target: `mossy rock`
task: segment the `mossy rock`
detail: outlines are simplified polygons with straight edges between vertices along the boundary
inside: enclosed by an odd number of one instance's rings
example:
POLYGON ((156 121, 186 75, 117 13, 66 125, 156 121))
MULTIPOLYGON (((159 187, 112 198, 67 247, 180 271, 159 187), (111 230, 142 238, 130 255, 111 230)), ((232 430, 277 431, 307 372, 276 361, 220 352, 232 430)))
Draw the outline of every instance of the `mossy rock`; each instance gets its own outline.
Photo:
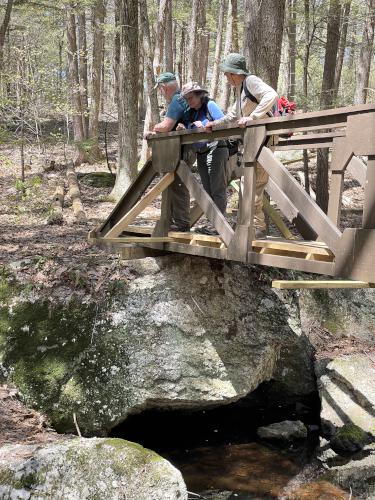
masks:
POLYGON ((83 184, 91 187, 100 188, 111 188, 114 186, 116 177, 108 172, 94 172, 85 174, 79 176, 79 181, 83 184))
POLYGON ((173 500, 177 499, 186 500, 187 496, 186 488, 180 472, 164 459, 152 451, 144 448, 140 445, 120 439, 75 438, 49 444, 42 448, 36 446, 33 451, 25 446, 25 454, 28 458, 21 462, 17 453, 17 446, 8 446, 6 455, 8 459, 0 465, 0 499, 22 498, 53 498, 57 500, 78 498, 82 499, 123 498, 130 500, 173 500))
POLYGON ((330 442, 330 446, 337 454, 342 455, 346 455, 350 454, 355 453, 363 449, 371 440, 369 434, 361 429, 361 428, 354 424, 350 423, 351 424, 346 424, 338 430, 330 442))

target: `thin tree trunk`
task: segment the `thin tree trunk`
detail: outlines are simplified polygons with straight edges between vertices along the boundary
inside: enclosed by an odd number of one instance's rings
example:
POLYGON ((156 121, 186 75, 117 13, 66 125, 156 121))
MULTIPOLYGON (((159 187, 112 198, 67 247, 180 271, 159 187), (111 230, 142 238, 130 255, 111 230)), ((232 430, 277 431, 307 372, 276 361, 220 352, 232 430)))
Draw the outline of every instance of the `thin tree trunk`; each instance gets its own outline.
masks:
POLYGON ((162 67, 164 48, 164 41, 166 20, 168 5, 169 0, 160 0, 158 16, 156 31, 155 50, 154 55, 154 73, 158 75, 162 72, 162 67))
POLYGON ((368 85, 372 58, 373 58, 374 33, 375 25, 375 0, 367 0, 367 13, 364 28, 360 53, 357 71, 356 84, 356 88, 354 98, 354 104, 362 104, 366 102, 368 85))
POLYGON ((199 81, 204 87, 206 83, 207 70, 208 66, 209 51, 210 39, 210 33, 206 33, 206 34, 202 36, 201 43, 201 61, 200 74, 199 81))
MULTIPOLYGON (((159 121, 159 112, 157 94, 156 89, 154 89, 155 83, 155 79, 153 69, 153 61, 151 39, 146 0, 139 0, 140 25, 142 26, 143 38, 144 60, 144 64, 147 92, 147 107, 144 128, 144 133, 152 129, 155 124, 159 121)), ((148 157, 148 146, 147 141, 144 140, 142 144, 141 163, 145 163, 148 157)))
POLYGON ((204 68, 205 61, 208 60, 208 53, 207 55, 209 39, 207 38, 209 35, 206 31, 206 7, 204 2, 202 2, 199 7, 197 26, 197 32, 198 30, 197 39, 198 46, 197 48, 198 56, 196 62, 196 79, 200 85, 204 85, 205 76, 207 69, 207 62, 204 68))
POLYGON ((222 36, 224 21, 224 17, 226 4, 226 0, 220 0, 220 6, 218 23, 218 27, 216 35, 216 41, 214 61, 212 76, 211 85, 211 95, 213 99, 216 99, 218 91, 219 71, 219 65, 221 57, 222 47, 222 36))
POLYGON ((118 104, 119 86, 119 77, 120 53, 120 33, 121 29, 120 22, 120 18, 121 0, 115 0, 115 21, 116 31, 114 43, 115 47, 114 48, 114 63, 115 85, 115 103, 118 104))
MULTIPOLYGON (((340 35, 340 19, 341 13, 340 4, 340 0, 330 0, 327 29, 327 35, 323 75, 320 104, 321 109, 326 109, 332 106, 334 94, 333 91, 336 64, 340 35)), ((323 149, 318 149, 317 154, 317 168, 316 191, 316 199, 317 203, 324 212, 327 212, 328 204, 328 148, 323 149)))
POLYGON ((181 87, 185 81, 186 68, 185 67, 185 56, 186 34, 186 28, 184 23, 183 22, 181 27, 180 48, 179 52, 178 71, 180 83, 181 87))
POLYGON ((88 56, 87 51, 86 28, 86 16, 84 11, 77 15, 78 22, 77 26, 78 38, 78 50, 79 72, 80 94, 81 98, 82 118, 84 134, 86 140, 89 136, 89 121, 88 98, 88 56))
MULTIPOLYGON (((227 23, 226 30, 225 42, 224 47, 224 58, 232 51, 233 24, 233 1, 229 0, 228 5, 227 23)), ((221 106, 224 111, 228 109, 230 98, 230 94, 231 88, 225 77, 222 79, 221 102, 221 106)))
POLYGON ((267 83, 277 89, 280 62, 285 8, 285 0, 257 0, 244 0, 245 6, 245 27, 244 31, 245 41, 245 56, 252 73, 260 77, 267 83))
POLYGON ((334 100, 338 99, 337 98, 339 88, 345 52, 349 19, 351 4, 351 0, 346 0, 343 6, 342 24, 340 32, 341 32, 339 47, 336 65, 335 71, 334 84, 334 100))
POLYGON ((118 199, 125 191, 137 175, 137 150, 138 110, 138 71, 134 69, 138 67, 139 63, 138 58, 138 2, 135 0, 120 0, 120 18, 121 32, 120 45, 121 49, 120 54, 119 81, 119 108, 118 112, 119 126, 119 152, 118 167, 115 185, 111 195, 118 199))
POLYGON ((232 5, 232 51, 237 53, 239 52, 238 31, 238 9, 237 0, 230 0, 232 5))
POLYGON ((13 4, 13 0, 8 0, 5 11, 5 15, 2 23, 0 27, 0 93, 4 92, 3 91, 3 81, 2 83, 3 78, 2 74, 4 70, 4 52, 5 38, 8 28, 10 20, 13 4))
POLYGON ((75 159, 75 164, 79 164, 86 161, 86 157, 83 142, 85 140, 82 116, 82 104, 80 90, 78 63, 77 43, 76 36, 76 21, 74 12, 72 8, 68 6, 67 11, 67 40, 68 62, 68 73, 72 105, 72 111, 73 127, 74 141, 76 142, 78 155, 75 159))
POLYGON ((144 86, 144 55, 143 40, 144 34, 143 36, 142 25, 140 21, 139 26, 139 36, 138 45, 139 55, 138 53, 139 58, 138 79, 138 119, 139 125, 145 118, 146 110, 144 86))
POLYGON ((291 100, 295 100, 296 90, 296 24, 297 20, 296 5, 296 0, 288 0, 288 37, 289 53, 288 76, 288 98, 291 100))
POLYGON ((105 20, 106 11, 105 0, 97 0, 92 9, 93 48, 92 67, 92 86, 91 107, 89 131, 89 135, 91 143, 90 152, 90 157, 92 161, 102 158, 102 153, 99 147, 99 115, 101 107, 101 101, 102 97, 101 92, 101 85, 103 61, 104 35, 103 27, 105 20))
POLYGON ((165 70, 169 72, 173 72, 174 68, 173 51, 173 36, 172 13, 172 0, 167 0, 165 20, 165 36, 164 40, 165 66, 165 70))
POLYGON ((190 81, 196 80, 197 70, 197 61, 196 57, 197 43, 197 34, 198 23, 199 9, 201 5, 201 0, 193 0, 192 4, 191 17, 191 21, 189 29, 189 47, 188 51, 187 72, 187 80, 190 81))
MULTIPOLYGON (((304 9, 305 31, 304 63, 303 76, 303 94, 304 98, 303 103, 303 111, 306 112, 308 108, 307 106, 308 98, 308 70, 310 54, 311 43, 310 24, 310 0, 304 0, 304 9)), ((307 150, 303 150, 304 177, 305 183, 305 189, 308 194, 310 194, 309 166, 309 159, 307 150)))

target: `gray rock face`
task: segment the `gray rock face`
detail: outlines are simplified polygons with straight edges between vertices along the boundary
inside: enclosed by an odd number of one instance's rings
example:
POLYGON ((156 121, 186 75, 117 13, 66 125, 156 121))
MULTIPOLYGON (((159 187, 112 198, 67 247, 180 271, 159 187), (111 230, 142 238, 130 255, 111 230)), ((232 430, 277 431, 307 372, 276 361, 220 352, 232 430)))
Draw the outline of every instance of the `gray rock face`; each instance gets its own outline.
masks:
POLYGON ((320 375, 318 382, 318 387, 322 403, 321 418, 326 424, 337 427, 341 427, 345 424, 353 423, 366 432, 371 432, 375 437, 375 368, 370 358, 364 355, 353 355, 340 357, 333 360, 325 367, 320 363, 317 370, 320 375))
POLYGON ((119 439, 91 439, 77 438, 48 445, 41 449, 34 445, 25 446, 17 445, 10 445, 0 448, 0 498, 4 500, 19 499, 32 500, 51 498, 58 500, 81 500, 97 498, 107 498, 113 500, 187 500, 187 492, 181 473, 168 462, 155 453, 136 444, 119 439))
POLYGON ((354 497, 359 500, 375 500, 375 485, 374 481, 375 473, 375 444, 365 446, 364 450, 358 453, 355 458, 350 460, 346 458, 338 456, 332 449, 328 449, 322 452, 320 458, 324 466, 328 469, 322 478, 326 479, 347 490, 351 490, 354 497))
POLYGON ((1 332, 3 338, 2 369, 19 388, 27 400, 51 416, 54 426, 59 430, 73 430, 72 413, 76 413, 81 430, 87 433, 104 433, 125 419, 129 414, 152 408, 206 408, 235 401, 250 393, 263 381, 275 379, 286 393, 296 395, 314 392, 315 386, 309 343, 301 332, 298 307, 293 296, 271 288, 269 282, 265 282, 259 269, 245 265, 181 256, 170 256, 156 259, 151 258, 128 262, 129 282, 117 283, 107 302, 56 304, 42 302, 34 295, 32 304, 24 294, 21 302, 18 294, 7 304, 7 317, 1 332))
POLYGON ((269 440, 274 440, 283 441, 287 442, 307 438, 307 430, 304 424, 300 421, 293 421, 287 420, 282 422, 278 422, 270 425, 258 428, 257 431, 258 436, 262 439, 269 440))

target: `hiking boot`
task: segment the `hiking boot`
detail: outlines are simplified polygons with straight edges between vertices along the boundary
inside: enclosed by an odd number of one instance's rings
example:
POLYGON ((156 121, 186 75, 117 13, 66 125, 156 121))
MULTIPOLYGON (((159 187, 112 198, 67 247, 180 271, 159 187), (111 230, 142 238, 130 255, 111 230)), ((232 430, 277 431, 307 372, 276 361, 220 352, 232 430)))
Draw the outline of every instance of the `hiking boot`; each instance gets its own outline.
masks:
POLYGON ((194 228, 194 232, 198 234, 211 235, 217 236, 218 234, 218 233, 215 228, 211 227, 206 225, 207 226, 202 226, 194 228))
POLYGON ((267 239, 267 234, 265 229, 259 228, 255 228, 255 238, 256 240, 261 239, 267 239))
POLYGON ((172 223, 170 226, 169 231, 174 232, 190 232, 190 226, 186 224, 180 224, 172 223))

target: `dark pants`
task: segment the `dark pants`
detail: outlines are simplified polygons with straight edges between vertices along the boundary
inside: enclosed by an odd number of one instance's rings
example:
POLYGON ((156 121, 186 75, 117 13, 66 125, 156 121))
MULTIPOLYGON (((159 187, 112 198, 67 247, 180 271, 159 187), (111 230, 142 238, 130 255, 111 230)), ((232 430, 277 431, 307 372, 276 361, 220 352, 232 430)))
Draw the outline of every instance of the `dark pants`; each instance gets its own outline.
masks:
POLYGON ((222 213, 224 214, 226 210, 227 200, 226 192, 227 182, 226 165, 229 157, 228 148, 226 147, 217 147, 216 145, 210 147, 207 152, 197 154, 197 159, 198 169, 202 182, 204 188, 211 197, 222 213))

